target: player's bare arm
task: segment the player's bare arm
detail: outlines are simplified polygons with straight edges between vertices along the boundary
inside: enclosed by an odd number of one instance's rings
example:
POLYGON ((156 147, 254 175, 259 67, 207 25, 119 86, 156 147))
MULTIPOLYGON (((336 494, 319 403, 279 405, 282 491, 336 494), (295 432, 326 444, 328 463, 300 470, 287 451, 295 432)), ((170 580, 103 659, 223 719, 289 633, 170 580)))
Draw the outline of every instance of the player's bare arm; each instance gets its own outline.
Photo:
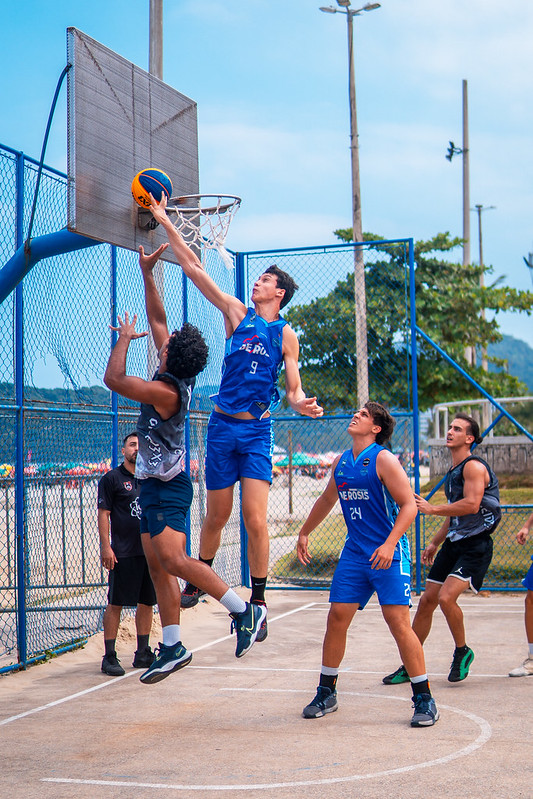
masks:
POLYGON ((301 379, 299 371, 299 343, 295 332, 287 324, 283 330, 283 337, 282 348, 285 370, 285 377, 286 397, 289 404, 292 409, 301 414, 313 418, 317 418, 323 415, 323 408, 317 404, 317 397, 307 397, 304 392, 301 383, 301 379))
POLYGON ((170 244, 183 271, 206 298, 210 302, 223 313, 227 337, 229 338, 245 316, 247 311, 246 306, 237 298, 223 291, 207 273, 199 259, 192 249, 188 246, 179 232, 173 225, 166 212, 167 199, 164 192, 159 203, 152 198, 150 209, 156 221, 164 228, 170 244))
POLYGON ((153 253, 149 255, 145 254, 142 244, 139 248, 139 263, 143 277, 145 293, 145 300, 147 316, 157 350, 160 350, 169 335, 166 313, 155 283, 153 270, 157 262, 165 250, 169 246, 168 243, 164 243, 153 253))
POLYGON ((373 569, 388 569, 392 562, 396 545, 402 536, 408 529, 416 517, 417 510, 410 484, 406 474, 396 457, 389 450, 382 450, 379 454, 376 461, 376 469, 379 478, 399 507, 399 512, 392 530, 384 543, 374 551, 370 559, 373 569))
POLYGON ((147 336, 147 332, 137 333, 135 329, 137 318, 136 314, 130 322, 128 312, 125 312, 124 322, 119 315, 118 320, 118 327, 110 327, 119 333, 118 339, 111 353, 104 377, 104 383, 110 389, 129 399, 153 405, 163 418, 169 418, 179 410, 179 398, 175 389, 169 384, 163 381, 147 381, 139 377, 126 374, 126 364, 127 354, 131 341, 147 336))
POLYGON ((308 541, 309 535, 328 515, 335 505, 338 499, 338 495, 337 488, 334 477, 334 471, 340 459, 339 455, 332 464, 331 473, 326 487, 323 493, 315 502, 310 512, 299 533, 297 545, 297 554, 298 558, 303 565, 307 565, 311 562, 311 557, 308 550, 308 541))
POLYGON ((421 561, 427 565, 432 565, 439 547, 445 540, 449 530, 449 518, 446 518, 442 525, 432 539, 421 553, 421 561))
POLYGON ((110 543, 110 511, 99 508, 97 516, 98 529, 100 542, 100 554, 102 566, 108 571, 113 569, 117 560, 110 543))
POLYGON ((533 512, 523 526, 518 532, 516 536, 516 539, 519 544, 523 545, 526 541, 532 526, 533 526, 533 512))
POLYGON ((456 502, 440 505, 432 505, 422 497, 415 494, 415 500, 419 511, 423 514, 445 516, 462 516, 476 513, 479 509, 485 489, 489 482, 488 472, 481 462, 472 460, 465 465, 463 472, 464 485, 463 492, 463 498, 456 502))

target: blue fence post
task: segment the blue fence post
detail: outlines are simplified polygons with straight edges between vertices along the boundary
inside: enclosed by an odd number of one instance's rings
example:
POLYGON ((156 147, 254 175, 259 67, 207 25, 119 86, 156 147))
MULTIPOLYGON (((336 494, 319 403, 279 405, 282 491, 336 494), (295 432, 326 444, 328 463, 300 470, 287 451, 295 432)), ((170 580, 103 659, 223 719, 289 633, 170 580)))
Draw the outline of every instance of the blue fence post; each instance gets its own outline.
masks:
MULTIPOLYGON (((186 470, 190 477, 190 454, 191 428, 190 406, 185 419, 185 428, 184 432, 186 453, 185 458, 186 470)), ((183 323, 188 322, 189 315, 188 312, 188 281, 186 276, 183 272, 182 277, 182 293, 183 323)), ((191 557, 191 514, 189 509, 186 519, 186 552, 191 557)))
MULTIPOLYGON (((117 321, 117 247, 111 244, 110 263, 110 271, 111 269, 110 282, 111 299, 110 306, 110 324, 115 328, 117 321)), ((111 395, 112 425, 112 442, 111 465, 115 469, 118 465, 118 447, 119 443, 118 436, 118 395, 113 391, 111 395)), ((111 330, 111 349, 115 346, 118 338, 118 334, 116 330, 111 330)))
MULTIPOLYGON (((242 497, 241 495, 240 510, 240 539, 241 561, 241 585, 248 587, 251 585, 248 557, 248 537, 242 513, 242 497)), ((235 296, 239 299, 246 305, 247 301, 246 259, 244 253, 237 253, 235 255, 235 296)))
MULTIPOLYGON (((414 246, 413 239, 408 239, 409 274, 409 292, 410 298, 409 305, 410 309, 411 343, 412 404, 413 418, 413 446, 415 493, 420 494, 419 427, 418 385, 417 364, 416 314, 415 289, 414 246)), ((420 514, 417 514, 415 521, 415 567, 416 571, 415 584, 415 591, 418 595, 421 591, 421 564, 420 560, 421 546, 420 523, 420 514)))
MULTIPOLYGON (((24 524, 24 414, 23 406, 24 400, 23 380, 24 376, 23 339, 23 283, 17 286, 15 293, 15 366, 14 371, 16 418, 15 449, 15 531, 17 546, 17 617, 19 662, 27 662, 27 625, 26 602, 26 546, 24 524)), ((24 237, 24 153, 18 153, 16 157, 16 207, 15 236, 17 249, 22 245, 24 237)))

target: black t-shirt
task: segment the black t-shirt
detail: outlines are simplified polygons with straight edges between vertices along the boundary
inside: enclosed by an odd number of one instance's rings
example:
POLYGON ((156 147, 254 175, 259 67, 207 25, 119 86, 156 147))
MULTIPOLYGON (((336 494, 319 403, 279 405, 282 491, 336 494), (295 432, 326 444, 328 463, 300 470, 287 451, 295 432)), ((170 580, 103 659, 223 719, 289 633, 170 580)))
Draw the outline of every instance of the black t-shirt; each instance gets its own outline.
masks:
POLYGON ((98 508, 110 511, 111 531, 111 546, 117 558, 136 556, 143 554, 140 533, 140 523, 141 509, 138 501, 139 489, 139 481, 122 465, 106 473, 100 480, 98 484, 98 508))

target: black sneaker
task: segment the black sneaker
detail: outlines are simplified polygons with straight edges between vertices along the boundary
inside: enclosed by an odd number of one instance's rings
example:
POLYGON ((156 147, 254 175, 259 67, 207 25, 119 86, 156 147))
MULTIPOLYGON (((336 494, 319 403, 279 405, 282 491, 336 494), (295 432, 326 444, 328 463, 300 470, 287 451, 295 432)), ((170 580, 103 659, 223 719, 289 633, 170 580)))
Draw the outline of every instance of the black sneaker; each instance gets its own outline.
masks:
POLYGON ((411 721, 411 727, 417 727, 432 726, 439 718, 439 714, 434 700, 430 694, 423 693, 413 696, 413 705, 415 711, 411 721))
MULTIPOLYGON (((267 616, 265 615, 258 632, 256 638, 256 642, 263 642, 267 638, 268 634, 267 616)), ((263 607, 267 610, 265 602, 258 602, 253 604, 259 605, 263 607)))
POLYGON ((305 718, 317 718, 333 712, 338 709, 337 692, 333 691, 329 688, 324 686, 318 686, 316 695, 310 704, 303 709, 302 716, 305 718))
POLYGON ((474 652, 468 647, 466 647, 466 651, 459 650, 455 650, 451 667, 448 677, 448 681, 453 682, 458 682, 464 680, 468 675, 470 667, 474 659, 474 652))
POLYGON ((102 662, 101 669, 102 672, 110 676, 123 676, 125 672, 124 668, 121 666, 116 654, 116 651, 111 652, 111 653, 104 655, 102 662))
POLYGON ((237 643, 235 655, 239 658, 245 655, 251 648, 256 640, 263 621, 266 619, 266 607, 261 605, 246 603, 246 610, 241 613, 230 613, 232 619, 231 628, 231 632, 235 631, 237 636, 237 643))
POLYGON ((406 670, 404 665, 402 664, 397 670, 390 674, 386 676, 382 679, 382 683, 386 685, 391 685, 409 682, 410 680, 409 676, 406 670))
POLYGON ((135 668, 142 668, 146 669, 152 664, 156 657, 155 653, 151 649, 149 645, 142 650, 136 650, 134 655, 134 659, 132 665, 135 668))
POLYGON ((192 653, 187 650, 180 641, 174 645, 169 646, 159 643, 158 652, 148 670, 139 677, 140 681, 146 684, 152 684, 162 680, 174 672, 187 666, 192 661, 192 653))
POLYGON ((194 586, 189 583, 188 582, 181 594, 181 608, 184 609, 192 608, 198 604, 200 597, 206 595, 206 592, 194 586))

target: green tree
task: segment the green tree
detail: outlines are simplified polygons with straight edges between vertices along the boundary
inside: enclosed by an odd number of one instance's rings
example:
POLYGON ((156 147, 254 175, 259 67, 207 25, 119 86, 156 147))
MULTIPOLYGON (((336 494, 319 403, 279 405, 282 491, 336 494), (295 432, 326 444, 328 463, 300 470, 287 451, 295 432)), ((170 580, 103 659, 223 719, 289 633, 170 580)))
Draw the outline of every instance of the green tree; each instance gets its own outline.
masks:
MULTIPOLYGON (((518 311, 530 314, 533 307, 533 293, 501 286, 498 281, 483 288, 479 286, 480 268, 475 266, 466 267, 443 260, 443 256, 459 245, 462 241, 443 232, 430 240, 417 242, 414 251, 417 325, 494 396, 510 396, 523 393, 526 389, 517 377, 501 372, 485 372, 480 367, 467 365, 465 347, 481 348, 502 339, 496 320, 483 320, 480 313, 484 307, 490 317, 502 311, 518 311)), ((399 408, 410 408, 409 296, 405 244, 378 243, 384 239, 365 233, 365 241, 378 242, 365 249, 365 266, 369 379, 369 395, 399 408)), ((318 298, 307 305, 295 306, 287 313, 288 322, 301 333, 301 369, 304 385, 311 386, 328 411, 350 409, 357 405, 353 273, 348 273, 326 296, 318 298)), ((419 338, 418 345, 419 408, 425 409, 438 402, 477 397, 475 389, 428 344, 419 338)), ((341 240, 351 241, 351 229, 334 231, 341 240)), ((489 360, 498 366, 504 362, 493 357, 489 360)), ((485 276, 492 274, 492 267, 484 267, 485 276)))

